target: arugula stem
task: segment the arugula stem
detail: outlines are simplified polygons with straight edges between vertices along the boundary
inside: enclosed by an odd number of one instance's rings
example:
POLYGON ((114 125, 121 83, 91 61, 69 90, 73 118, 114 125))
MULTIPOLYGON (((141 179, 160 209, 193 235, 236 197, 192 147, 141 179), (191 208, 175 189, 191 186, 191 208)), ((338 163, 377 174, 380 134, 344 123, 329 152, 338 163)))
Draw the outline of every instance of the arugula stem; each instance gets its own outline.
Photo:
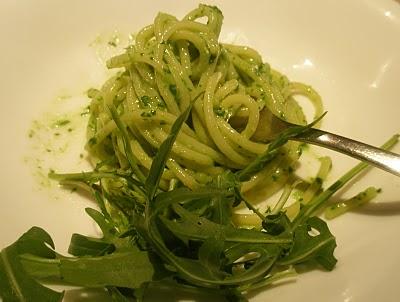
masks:
POLYGON ((133 152, 131 148, 129 137, 129 135, 126 129, 126 127, 123 123, 118 114, 114 106, 109 106, 109 109, 113 119, 121 133, 123 138, 125 153, 132 170, 141 182, 144 183, 146 179, 146 178, 140 169, 138 165, 138 161, 133 152))
POLYGON ((265 220, 265 216, 256 208, 248 201, 246 199, 241 193, 238 189, 235 190, 238 192, 236 192, 240 197, 241 199, 245 204, 248 208, 249 209, 252 211, 263 221, 265 220))
POLYGON ((290 184, 286 184, 283 191, 281 196, 277 203, 275 205, 271 213, 272 214, 278 214, 286 203, 292 191, 300 182, 301 181, 295 181, 294 183, 290 184))
POLYGON ((51 179, 59 181, 80 181, 85 182, 96 181, 102 178, 114 178, 118 177, 115 173, 105 172, 100 172, 90 171, 92 172, 71 173, 58 173, 50 172, 48 175, 51 179))

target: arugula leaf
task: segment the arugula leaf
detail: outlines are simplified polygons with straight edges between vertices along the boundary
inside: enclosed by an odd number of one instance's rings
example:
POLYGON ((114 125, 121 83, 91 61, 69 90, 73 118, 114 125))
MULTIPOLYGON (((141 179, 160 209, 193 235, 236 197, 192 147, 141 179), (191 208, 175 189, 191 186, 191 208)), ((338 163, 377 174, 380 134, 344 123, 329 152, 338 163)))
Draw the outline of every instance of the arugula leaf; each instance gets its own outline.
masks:
POLYGON ((218 224, 228 225, 231 221, 232 211, 232 206, 234 202, 234 198, 224 198, 223 196, 219 195, 212 198, 211 197, 209 211, 211 212, 210 215, 210 220, 218 224))
POLYGON ((47 258, 55 258, 56 254, 53 249, 55 248, 53 241, 48 233, 42 229, 38 227, 33 227, 25 233, 17 240, 15 244, 20 254, 28 253, 39 256, 47 258), (48 244, 52 249, 47 246, 48 244))
POLYGON ((69 283, 81 286, 94 287, 115 286, 120 287, 137 288, 148 282, 158 279, 159 271, 162 271, 161 266, 158 270, 154 267, 152 257, 149 252, 140 250, 136 246, 132 246, 129 251, 123 252, 117 252, 107 255, 99 257, 65 258, 60 259, 60 273, 63 279, 69 283))
POLYGON ((115 251, 115 246, 111 243, 105 242, 104 239, 94 238, 86 236, 79 234, 73 234, 71 240, 68 251, 71 255, 78 256, 100 256, 111 253, 115 251))
POLYGON ((290 232, 291 226, 289 218, 288 218, 284 212, 280 212, 276 214, 270 214, 266 216, 262 223, 262 225, 265 231, 269 234, 273 236, 276 236, 288 231, 290 232))
POLYGON ((225 246, 224 241, 222 234, 213 234, 213 236, 205 240, 201 246, 198 253, 199 262, 209 271, 210 275, 215 277, 215 279, 222 279, 228 275, 227 273, 222 273, 221 269, 223 262, 224 256, 223 258, 224 246, 225 246))
POLYGON ((173 124, 170 132, 167 138, 164 140, 154 158, 147 178, 145 184, 148 200, 152 200, 159 186, 159 183, 167 160, 170 152, 175 141, 184 122, 187 120, 192 109, 193 104, 196 99, 191 102, 184 112, 180 114, 173 124))
POLYGON ((214 222, 220 224, 227 225, 231 223, 232 211, 233 206, 237 205, 236 201, 236 197, 234 188, 240 186, 235 175, 231 171, 227 171, 217 176, 214 181, 210 185, 222 191, 226 191, 226 194, 222 195, 215 195, 211 198, 208 210, 210 212, 209 219, 214 222))
POLYGON ((164 225, 179 238, 185 238, 193 240, 205 240, 214 234, 221 234, 226 242, 232 242, 239 243, 237 242, 250 243, 261 243, 268 244, 266 243, 286 244, 291 242, 291 238, 287 236, 272 236, 257 230, 236 228, 231 225, 226 225, 228 226, 218 224, 185 210, 182 206, 174 205, 173 208, 176 214, 180 216, 179 220, 172 221, 162 216, 160 218, 164 225))
POLYGON ((37 280, 50 280, 59 282, 63 279, 60 274, 59 265, 59 258, 50 259, 32 255, 30 254, 24 254, 20 256, 20 261, 26 273, 32 277, 37 280))
POLYGON ((110 286, 132 288, 138 288, 149 282, 161 280, 169 275, 155 255, 146 251, 141 251, 138 247, 133 247, 128 250, 123 252, 116 252, 108 255, 97 257, 86 257, 68 258, 64 257, 51 261, 38 257, 23 257, 23 266, 30 276, 41 279, 48 279, 84 287, 106 287, 110 286))
POLYGON ((335 238, 331 233, 326 223, 321 219, 315 216, 310 218, 303 224, 298 226, 294 231, 294 242, 289 254, 279 261, 282 265, 298 264, 312 259, 316 261, 326 269, 328 270, 332 270, 337 261, 333 254, 336 244, 335 238), (315 231, 319 234, 311 234, 312 231, 315 231))
POLYGON ((85 210, 88 215, 95 221, 100 228, 103 234, 105 240, 110 240, 113 238, 115 238, 116 232, 114 224, 106 219, 106 218, 103 214, 96 210, 91 208, 86 208, 85 210))
POLYGON ((170 192, 160 193, 147 208, 146 227, 148 240, 155 248, 160 256, 177 270, 180 277, 193 284, 204 287, 214 287, 220 285, 226 285, 233 286, 261 280, 277 260, 281 250, 280 245, 285 245, 291 242, 291 238, 286 237, 272 236, 256 230, 238 229, 230 225, 224 225, 213 222, 206 218, 193 213, 185 209, 182 205, 198 198, 207 198, 212 199, 214 193, 223 196, 228 193, 210 188, 201 191, 191 192, 184 189, 178 189, 170 192), (186 238, 191 241, 196 240, 203 242, 199 249, 191 257, 179 256, 175 255, 165 244, 161 229, 163 225, 179 238, 186 238), (224 268, 232 264, 221 262, 225 258, 224 253, 236 242, 243 245, 236 249, 242 252, 235 260, 252 252, 258 253, 261 257, 249 263, 250 267, 239 274, 234 274, 224 268), (215 234, 219 234, 225 240, 216 241, 215 234), (258 245, 253 243, 262 243, 268 247, 258 245), (178 218, 170 220, 169 216, 178 218), (162 221, 162 225, 158 224, 158 220, 162 221))
POLYGON ((23 266, 20 261, 20 255, 27 253, 33 254, 45 258, 51 258, 55 257, 55 252, 45 245, 47 244, 54 248, 54 244, 49 235, 43 230, 37 227, 33 227, 19 238, 14 244, 4 249, 0 253, 0 296, 4 302, 23 301, 35 301, 52 302, 61 301, 63 297, 63 293, 56 292, 40 284, 27 274, 23 266))

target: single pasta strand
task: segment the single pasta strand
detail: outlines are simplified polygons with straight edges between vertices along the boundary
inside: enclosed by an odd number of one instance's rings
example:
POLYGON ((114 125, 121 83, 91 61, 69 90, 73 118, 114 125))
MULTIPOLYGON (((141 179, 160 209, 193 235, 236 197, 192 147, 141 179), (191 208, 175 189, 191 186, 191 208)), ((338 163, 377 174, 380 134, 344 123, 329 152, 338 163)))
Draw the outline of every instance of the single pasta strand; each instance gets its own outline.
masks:
POLYGON ((224 99, 221 103, 221 107, 227 108, 236 106, 240 108, 242 106, 248 109, 248 116, 247 123, 245 129, 241 133, 244 137, 248 138, 252 136, 257 128, 259 121, 259 109, 257 104, 249 95, 232 94, 224 99))
POLYGON ((135 42, 135 48, 139 51, 146 51, 146 45, 149 40, 154 36, 154 24, 152 24, 145 27, 136 35, 135 42))
POLYGON ((175 94, 177 94, 174 98, 178 98, 180 111, 184 111, 189 105, 191 101, 191 96, 190 91, 193 90, 193 85, 190 80, 184 69, 180 65, 178 61, 172 53, 172 49, 166 49, 165 54, 165 58, 170 67, 171 74, 175 82, 175 94))
POLYGON ((228 123, 220 119, 218 120, 217 121, 218 127, 221 131, 225 137, 227 137, 232 144, 235 144, 245 150, 253 153, 258 155, 263 153, 267 150, 267 145, 251 141, 246 137, 237 132, 236 130, 232 128, 232 126, 228 123))
POLYGON ((230 51, 231 52, 241 57, 247 58, 249 62, 250 61, 254 62, 254 64, 263 64, 262 59, 258 52, 255 50, 249 47, 245 46, 241 46, 229 44, 223 44, 223 47, 230 51))
MULTIPOLYGON (((319 117, 323 114, 323 106, 321 98, 317 92, 310 86, 302 83, 296 82, 292 82, 288 84, 288 86, 283 90, 282 94, 283 93, 286 99, 287 98, 297 95, 302 95, 304 96, 310 101, 314 108, 314 119, 318 118, 319 117)), ((316 126, 320 125, 319 121, 316 126)))
POLYGON ((167 82, 166 81, 166 77, 164 73, 156 72, 155 75, 156 83, 159 90, 159 92, 163 99, 166 104, 168 111, 173 114, 177 116, 178 116, 180 112, 178 104, 177 104, 173 95, 169 89, 169 85, 171 85, 167 82))
POLYGON ((200 141, 205 144, 212 147, 216 147, 214 143, 207 132, 206 128, 203 125, 198 115, 197 111, 192 111, 192 120, 193 126, 197 136, 198 136, 200 141))
MULTIPOLYGON (((177 136, 177 141, 186 146, 198 152, 208 156, 218 163, 225 163, 226 161, 225 157, 219 152, 212 148, 207 145, 200 142, 196 139, 182 132, 177 136)), ((163 127, 163 129, 169 130, 164 132, 169 132, 170 128, 171 127, 163 127)))
POLYGON ((203 99, 203 106, 205 121, 209 132, 214 142, 218 147, 228 158, 234 162, 244 166, 249 163, 249 159, 236 152, 219 131, 218 128, 213 110, 213 104, 212 100, 214 93, 216 87, 221 76, 221 73, 216 73, 210 79, 207 86, 206 92, 203 99))
POLYGON ((192 32, 185 30, 180 30, 175 32, 171 35, 170 39, 174 41, 183 40, 187 40, 194 45, 199 52, 199 56, 196 63, 192 67, 192 77, 195 79, 199 79, 208 66, 210 57, 210 52, 205 41, 203 37, 196 34, 192 32))
POLYGON ((224 85, 219 88, 216 92, 214 96, 214 105, 216 105, 220 104, 221 100, 225 99, 225 98, 237 88, 239 83, 238 82, 235 78, 224 83, 224 85))
POLYGON ((186 71, 186 72, 190 77, 192 74, 191 67, 191 63, 189 49, 189 43, 186 41, 184 41, 180 40, 182 41, 177 41, 177 44, 179 51, 180 62, 182 66, 186 71))
POLYGON ((166 165, 184 185, 193 190, 194 190, 200 186, 200 184, 188 173, 183 169, 179 165, 175 160, 169 159, 166 164, 166 165))
MULTIPOLYGON (((171 152, 174 157, 176 156, 187 160, 192 161, 202 166, 212 166, 214 162, 212 158, 187 147, 178 141, 176 141, 173 146, 171 152)), ((159 128, 154 128, 152 132, 153 137, 159 142, 158 146, 167 138, 168 134, 159 128)))
POLYGON ((201 3, 198 8, 188 13, 183 19, 184 20, 191 20, 189 21, 195 20, 202 17, 207 17, 207 24, 210 28, 215 34, 218 37, 221 29, 223 16, 221 12, 201 3))
MULTIPOLYGON (((188 30, 192 32, 210 34, 210 30, 209 27, 204 24, 197 22, 183 20, 179 22, 177 22, 170 27, 163 33, 162 37, 162 41, 166 41, 170 38, 173 33, 179 30, 188 30)), ((209 39, 212 39, 211 35, 210 37, 206 37, 209 39)))

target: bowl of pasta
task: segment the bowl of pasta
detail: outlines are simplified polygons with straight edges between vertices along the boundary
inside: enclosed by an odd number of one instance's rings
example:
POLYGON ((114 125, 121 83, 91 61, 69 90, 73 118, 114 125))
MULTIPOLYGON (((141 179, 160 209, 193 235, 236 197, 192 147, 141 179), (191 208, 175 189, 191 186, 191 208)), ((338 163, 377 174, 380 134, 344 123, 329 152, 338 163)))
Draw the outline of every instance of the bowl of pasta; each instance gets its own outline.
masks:
POLYGON ((0 59, 2 88, 0 129, 3 139, 1 152, 0 271, 0 301, 202 301, 291 301, 295 299, 311 301, 397 301, 400 293, 398 287, 400 242, 397 238, 400 210, 400 179, 342 154, 297 142, 296 137, 307 132, 313 126, 399 153, 398 84, 400 73, 400 5, 394 1, 254 1, 183 1, 95 1, 54 3, 47 1, 6 2, 0 4, 2 46, 0 59), (296 125, 288 129, 279 127, 278 119, 296 125))

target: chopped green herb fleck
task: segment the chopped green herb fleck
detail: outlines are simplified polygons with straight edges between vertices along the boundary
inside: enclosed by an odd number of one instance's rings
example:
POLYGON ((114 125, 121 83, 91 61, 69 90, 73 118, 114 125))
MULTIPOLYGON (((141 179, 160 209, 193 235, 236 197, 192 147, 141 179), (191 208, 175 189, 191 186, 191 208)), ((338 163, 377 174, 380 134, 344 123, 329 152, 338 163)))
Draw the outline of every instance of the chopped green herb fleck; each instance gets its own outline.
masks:
POLYGON ((32 138, 35 134, 35 131, 31 130, 30 130, 28 136, 30 137, 28 138, 32 138))
POLYGON ((141 114, 142 117, 151 117, 155 115, 156 114, 156 110, 153 109, 149 111, 143 111, 141 114))
POLYGON ((145 95, 140 98, 143 105, 143 106, 147 107, 150 103, 150 99, 151 100, 149 96, 145 95))
POLYGON ((217 107, 212 108, 214 109, 214 113, 218 116, 221 117, 225 117, 227 113, 226 110, 219 106, 217 107))
POLYGON ((96 143, 97 145, 97 141, 96 137, 93 137, 89 139, 88 144, 91 146, 95 145, 96 143))
POLYGON ((209 64, 211 64, 215 61, 216 57, 217 56, 211 55, 209 59, 209 64))
POLYGON ((86 106, 88 107, 85 107, 83 111, 82 111, 80 115, 83 116, 85 116, 89 114, 90 112, 90 106, 86 106))
POLYGON ((172 84, 170 84, 169 87, 170 92, 175 96, 173 97, 177 97, 177 89, 176 85, 172 84))
POLYGON ((113 35, 111 39, 108 41, 108 45, 109 45, 113 47, 117 47, 120 41, 119 37, 117 35, 113 35))
POLYGON ((61 127, 66 125, 70 123, 71 123, 71 121, 66 119, 63 119, 56 121, 54 124, 55 127, 61 127))

